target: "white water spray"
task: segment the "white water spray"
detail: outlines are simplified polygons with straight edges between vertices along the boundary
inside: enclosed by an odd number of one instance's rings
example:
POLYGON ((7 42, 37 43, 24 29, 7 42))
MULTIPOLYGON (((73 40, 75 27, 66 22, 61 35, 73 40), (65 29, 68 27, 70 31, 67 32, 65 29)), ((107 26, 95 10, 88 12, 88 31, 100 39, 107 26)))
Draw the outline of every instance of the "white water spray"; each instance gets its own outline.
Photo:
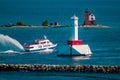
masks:
POLYGON ((24 49, 22 45, 16 40, 6 35, 0 34, 0 51, 6 51, 10 50, 17 51, 24 51, 24 49))

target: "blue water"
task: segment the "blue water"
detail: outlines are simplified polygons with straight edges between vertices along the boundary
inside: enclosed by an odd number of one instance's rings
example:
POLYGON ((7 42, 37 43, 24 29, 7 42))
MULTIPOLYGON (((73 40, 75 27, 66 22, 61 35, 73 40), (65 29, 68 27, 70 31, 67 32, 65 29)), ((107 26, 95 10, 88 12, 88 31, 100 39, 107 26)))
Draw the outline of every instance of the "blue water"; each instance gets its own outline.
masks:
MULTIPOLYGON (((79 28, 79 39, 82 39, 84 44, 89 44, 90 47, 92 51, 92 55, 90 56, 85 56, 67 57, 58 57, 57 54, 62 53, 68 53, 68 48, 66 51, 67 41, 70 37, 70 28, 0 28, 1 35, 2 34, 7 35, 20 42, 21 46, 22 45, 26 42, 30 43, 31 42, 38 38, 42 38, 43 35, 47 35, 47 36, 53 43, 57 43, 58 45, 56 48, 57 51, 52 53, 45 53, 45 54, 37 52, 33 53, 27 52, 27 53, 22 51, 21 53, 20 51, 9 53, 5 53, 1 51, 0 55, 0 63, 13 64, 44 64, 63 65, 120 65, 120 61, 119 63, 120 57, 120 34, 120 30, 117 28, 108 28, 104 29, 94 28, 89 29, 79 28)), ((15 72, 1 72, 0 78, 3 80, 12 80, 11 77, 12 76, 15 80, 20 79, 18 80, 25 79, 32 79, 30 80, 37 79, 35 80, 44 79, 68 79, 79 79, 77 78, 84 80, 91 80, 95 79, 100 80, 105 80, 114 79, 118 80, 120 79, 119 74, 101 74, 77 73, 44 73, 36 72, 38 73, 32 72, 23 73, 15 72), (18 77, 23 76, 21 79, 18 77)), ((5 48, 0 45, 1 49, 3 48, 5 48)))
MULTIPOLYGON (((119 0, 89 0, 91 1, 85 0, 33 0, 0 0, 0 25, 11 23, 15 24, 18 21, 23 21, 27 24, 34 25, 41 25, 42 22, 47 19, 51 22, 56 22, 56 21, 63 25, 71 25, 71 21, 70 17, 75 14, 79 17, 79 25, 83 24, 84 18, 84 10, 87 8, 96 15, 96 22, 99 24, 109 26, 112 28, 98 29, 100 28, 93 28, 89 29, 79 28, 79 39, 82 39, 84 44, 89 44, 90 47, 92 51, 92 55, 83 57, 84 56, 72 57, 58 57, 57 54, 62 53, 68 53, 68 49, 66 49, 67 45, 67 41, 70 37, 70 28, 0 28, 0 35, 8 35, 8 37, 5 42, 1 39, 4 39, 0 37, 0 63, 2 64, 4 63, 9 64, 45 64, 66 65, 120 65, 120 33, 120 28, 119 30, 120 22, 120 15, 119 17, 120 11, 119 0), (23 46, 25 42, 30 43, 34 41, 35 39, 42 38, 44 34, 45 35, 54 43, 57 43, 58 45, 56 48, 57 51, 52 53, 45 53, 45 54, 37 52, 33 53, 25 52, 19 49, 20 45, 17 46, 17 50, 15 47, 16 42, 10 43, 11 39, 8 39, 11 38, 17 41, 23 46)), ((56 79, 63 80, 67 79, 72 80, 104 80, 120 80, 119 74, 108 74, 86 73, 52 73, 30 72, 0 72, 0 80, 38 80, 42 79, 45 80, 56 79)))
MULTIPOLYGON (((52 53, 44 54, 40 53, 30 54, 28 51, 27 53, 22 51, 23 52, 21 52, 17 50, 19 54, 3 54, 1 53, 0 55, 1 59, 0 63, 9 63, 20 64, 18 63, 25 64, 51 64, 66 65, 64 64, 70 65, 77 65, 81 64, 88 65, 120 65, 120 62, 117 60, 120 60, 120 53, 119 55, 120 49, 120 44, 119 46, 120 40, 120 34, 119 32, 120 30, 115 28, 99 29, 87 29, 79 28, 79 39, 81 39, 83 40, 83 44, 89 44, 90 47, 93 53, 91 56, 87 57, 58 57, 57 54, 62 53, 68 53, 68 49, 65 47, 69 46, 67 44, 67 40, 69 40, 70 36, 70 28, 1 28, 0 30, 1 34, 8 35, 13 38, 20 42, 21 45, 24 45, 25 41, 27 43, 31 43, 36 39, 41 38, 44 36, 42 35, 47 35, 48 39, 50 39, 53 43, 57 43, 58 45, 56 48, 57 51, 52 53), (64 63, 63 62, 64 60, 64 63)), ((8 51, 6 50, 8 49, 4 50, 2 48, 4 48, 1 44, 0 48, 1 46, 1 52, 4 51, 8 51)), ((12 48, 12 44, 10 50, 15 50, 13 49, 12 48)), ((8 47, 7 44, 6 46, 8 47)))

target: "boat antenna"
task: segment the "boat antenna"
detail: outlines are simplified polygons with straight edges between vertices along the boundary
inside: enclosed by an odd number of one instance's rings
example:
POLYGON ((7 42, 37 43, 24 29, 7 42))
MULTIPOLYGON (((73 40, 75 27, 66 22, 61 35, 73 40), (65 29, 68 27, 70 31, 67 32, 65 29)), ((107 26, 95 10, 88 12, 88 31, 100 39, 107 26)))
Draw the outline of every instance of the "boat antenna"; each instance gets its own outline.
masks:
POLYGON ((44 39, 47 39, 47 37, 48 36, 44 35, 44 39))

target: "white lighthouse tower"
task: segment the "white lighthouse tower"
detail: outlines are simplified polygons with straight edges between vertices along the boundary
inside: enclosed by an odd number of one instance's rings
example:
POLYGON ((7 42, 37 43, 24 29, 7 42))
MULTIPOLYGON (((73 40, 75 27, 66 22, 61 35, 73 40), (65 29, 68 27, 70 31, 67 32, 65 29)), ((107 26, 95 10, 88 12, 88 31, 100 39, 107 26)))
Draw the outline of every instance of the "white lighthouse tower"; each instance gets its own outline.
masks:
POLYGON ((72 35, 71 38, 72 36, 71 40, 78 40, 78 17, 76 17, 75 15, 72 17, 70 18, 73 19, 72 25, 73 23, 71 30, 72 35), (74 26, 73 27, 73 25, 74 25, 74 26))
POLYGON ((78 40, 78 17, 74 15, 74 16, 70 18, 74 21, 73 22, 72 24, 73 24, 71 28, 71 35, 72 33, 71 38, 68 42, 68 43, 70 50, 69 51, 70 55, 74 55, 72 56, 77 55, 88 55, 92 53, 88 45, 86 44, 82 44, 82 40, 78 40))

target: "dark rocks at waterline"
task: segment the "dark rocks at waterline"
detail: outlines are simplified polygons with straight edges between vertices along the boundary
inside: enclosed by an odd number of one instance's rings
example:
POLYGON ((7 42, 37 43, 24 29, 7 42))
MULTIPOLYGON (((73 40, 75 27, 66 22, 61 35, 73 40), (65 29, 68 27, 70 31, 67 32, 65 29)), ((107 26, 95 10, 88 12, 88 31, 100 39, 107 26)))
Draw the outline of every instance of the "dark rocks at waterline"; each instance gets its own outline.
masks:
POLYGON ((46 72, 77 72, 92 73, 120 73, 120 66, 101 66, 87 65, 78 65, 74 66, 68 65, 45 65, 33 64, 35 65, 27 64, 0 64, 0 71, 18 71, 19 72, 24 71, 22 72, 26 71, 25 72, 29 71, 33 71, 46 72))

